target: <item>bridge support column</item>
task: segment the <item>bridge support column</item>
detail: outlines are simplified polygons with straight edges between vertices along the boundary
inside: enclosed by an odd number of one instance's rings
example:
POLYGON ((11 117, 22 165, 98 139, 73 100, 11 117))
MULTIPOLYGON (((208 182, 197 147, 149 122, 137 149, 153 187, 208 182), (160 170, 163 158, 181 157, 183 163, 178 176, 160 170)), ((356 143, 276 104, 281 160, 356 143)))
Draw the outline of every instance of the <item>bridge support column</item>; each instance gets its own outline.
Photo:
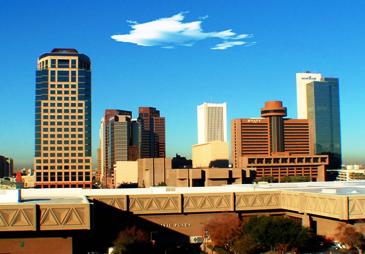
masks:
POLYGON ((302 226, 304 227, 311 228, 311 223, 312 221, 311 216, 305 213, 304 213, 302 217, 302 226))

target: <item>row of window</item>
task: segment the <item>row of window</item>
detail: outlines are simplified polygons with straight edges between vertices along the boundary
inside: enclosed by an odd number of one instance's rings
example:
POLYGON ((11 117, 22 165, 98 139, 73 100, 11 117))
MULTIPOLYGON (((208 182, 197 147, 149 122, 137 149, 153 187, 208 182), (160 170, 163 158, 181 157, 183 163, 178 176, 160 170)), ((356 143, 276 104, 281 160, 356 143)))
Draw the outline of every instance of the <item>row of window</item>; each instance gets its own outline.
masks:
MULTIPOLYGON (((60 146, 43 146, 43 151, 75 151, 78 149, 73 147, 77 147, 77 145, 75 144, 73 145, 63 146, 61 143, 60 146)), ((41 150, 41 146, 38 146, 37 151, 39 151, 41 150)), ((81 141, 80 139, 78 143, 82 143, 82 139, 81 141)), ((74 141, 76 140, 71 140, 74 141)), ((81 145, 83 144, 78 144, 81 145)), ((64 141, 66 141, 65 139, 64 141)))
POLYGON ((85 178, 83 175, 79 175, 79 173, 76 178, 76 173, 77 172, 71 172, 71 173, 75 173, 74 175, 72 174, 70 178, 70 174, 65 174, 69 172, 66 172, 62 177, 62 174, 57 174, 57 180, 55 174, 51 174, 54 173, 54 172, 50 172, 52 173, 48 175, 49 174, 43 174, 43 180, 41 174, 37 175, 39 174, 36 175, 36 180, 38 181, 90 181, 90 175, 85 175, 85 178))
MULTIPOLYGON (((76 71, 70 71, 72 72, 66 71, 57 71, 57 81, 60 82, 76 82, 76 71), (71 80, 70 77, 70 73, 71 75, 71 80)), ((51 71, 50 74, 50 82, 56 82, 56 71, 51 71)))
MULTIPOLYGON (((64 152, 66 153, 43 153, 43 157, 48 157, 48 156, 52 158, 58 156, 56 157, 61 157, 63 158, 68 157, 73 158, 77 157, 81 157, 85 154, 81 153, 70 153, 64 152)), ((74 151, 77 151, 75 150, 71 149, 74 151)), ((51 162, 49 163, 53 163, 55 162, 51 162)), ((74 163, 73 161, 72 163, 74 163)))
POLYGON ((70 122, 64 121, 66 122, 56 122, 50 121, 52 122, 45 121, 44 120, 43 125, 47 126, 50 125, 52 126, 57 125, 61 126, 62 125, 67 126, 71 125, 72 126, 79 125, 83 125, 83 122, 82 121, 76 122, 74 121, 70 122))
MULTIPOLYGON (((57 181, 54 176, 47 177, 49 176, 44 176, 43 179, 43 181, 41 177, 38 177, 36 178, 38 182, 42 182, 40 181, 47 182, 60 182, 65 181, 69 182, 69 181, 73 182, 90 181, 90 176, 88 177, 85 176, 85 178, 81 177, 76 178, 76 176, 71 178, 66 176, 64 178, 60 177, 57 177, 57 181)), ((73 188, 77 186, 75 184, 75 186, 73 188)))
MULTIPOLYGON (((79 160, 73 159, 66 159, 65 158, 61 159, 53 160, 54 162, 49 161, 51 162, 49 163, 57 163, 55 162, 59 163, 83 163, 83 159, 77 159, 79 160)), ((49 154, 51 158, 52 157, 55 157, 56 154, 54 153, 49 153, 51 154, 45 153, 43 153, 43 157, 48 157, 49 154), (52 155, 54 156, 51 156, 52 155)), ((62 157, 62 153, 58 153, 57 155, 58 157, 62 157)), ((83 156, 83 154, 81 153, 78 155, 83 156)), ((68 155, 70 154, 66 154, 68 155)), ((68 157, 70 156, 66 156, 68 157)))
POLYGON ((55 60, 57 59, 51 59, 50 64, 51 65, 48 64, 48 60, 41 61, 39 64, 40 69, 46 69, 50 66, 50 68, 77 68, 76 61, 76 59, 71 59, 71 65, 70 63, 70 59, 61 59, 55 60))
MULTIPOLYGON (((56 144, 56 143, 60 145, 64 144, 67 145, 71 143, 72 144, 76 144, 76 140, 70 140, 72 141, 66 140, 57 140, 57 142, 54 140, 43 140, 43 144, 45 145, 50 144, 56 144)), ((83 144, 83 140, 79 140, 78 139, 77 144, 83 144)))
POLYGON ((63 90, 50 90, 50 94, 53 95, 57 94, 58 95, 67 95, 72 94, 70 95, 75 95, 77 94, 76 90, 70 90, 72 91, 67 90, 61 91, 63 90))
POLYGON ((72 69, 73 68, 76 68, 76 59, 71 59, 71 65, 70 64, 70 60, 68 59, 58 59, 58 61, 55 60, 57 59, 51 59, 51 63, 50 67, 53 68, 70 68, 70 65, 72 69))
POLYGON ((74 107, 78 106, 79 107, 83 107, 84 104, 79 102, 80 103, 60 103, 62 102, 57 103, 51 102, 52 103, 45 102, 44 104, 43 102, 43 107, 49 107, 47 106, 52 107, 74 107))
POLYGON ((70 109, 66 108, 62 109, 57 109, 57 110, 53 108, 51 109, 45 108, 47 109, 43 109, 43 113, 77 113, 75 112, 79 113, 83 113, 83 109, 82 108, 80 109, 70 109))
POLYGON ((76 119, 81 120, 85 117, 82 115, 76 115, 78 116, 74 115, 43 115, 43 119, 61 119, 59 120, 66 119, 71 119, 75 120, 76 119))
POLYGON ((57 87, 56 84, 52 84, 52 82, 49 86, 54 89, 56 88, 59 89, 76 89, 77 87, 77 85, 75 84, 57 84, 57 87))
POLYGON ((75 131, 82 132, 83 130, 83 128, 43 128, 43 132, 49 132, 47 131, 52 132, 77 132, 75 131))
POLYGON ((36 170, 57 170, 55 169, 60 170, 88 170, 90 169, 90 165, 84 165, 86 166, 80 165, 56 165, 44 165, 42 166, 36 166, 36 170))
POLYGON ((83 134, 82 133, 80 134, 75 135, 77 134, 50 134, 44 133, 43 136, 43 138, 73 138, 71 139, 79 138, 83 138, 83 134))
POLYGON ((58 100, 56 101, 63 101, 61 100, 67 101, 71 101, 69 100, 73 101, 77 101, 77 97, 75 96, 67 97, 69 96, 61 97, 60 96, 58 97, 52 96, 48 99, 52 101, 58 100))
MULTIPOLYGON (((42 162, 42 160, 40 159, 36 159, 36 163, 39 164, 42 162)), ((85 161, 85 163, 90 163, 90 159, 86 158, 88 159, 84 159, 85 161)), ((57 169, 62 169, 62 167, 63 166, 59 165, 58 164, 57 169)), ((55 160, 51 159, 50 162, 51 163, 55 163, 55 160)), ((44 163, 48 163, 48 161, 46 158, 45 160, 43 160, 44 163), (47 162, 45 162, 46 160, 47 162)), ((38 166, 35 168, 39 170, 41 169, 40 166, 38 166)), ((54 166, 50 166, 54 168, 50 168, 52 169, 55 169, 54 166)), ((79 155, 79 156, 83 156, 81 155, 83 154, 79 155)), ((68 165, 64 165, 67 166, 68 168, 68 165)), ((82 168, 82 165, 78 165, 81 166, 82 168)), ((80 160, 82 159, 77 159, 80 160)), ((74 163, 76 162, 71 162, 74 163)))

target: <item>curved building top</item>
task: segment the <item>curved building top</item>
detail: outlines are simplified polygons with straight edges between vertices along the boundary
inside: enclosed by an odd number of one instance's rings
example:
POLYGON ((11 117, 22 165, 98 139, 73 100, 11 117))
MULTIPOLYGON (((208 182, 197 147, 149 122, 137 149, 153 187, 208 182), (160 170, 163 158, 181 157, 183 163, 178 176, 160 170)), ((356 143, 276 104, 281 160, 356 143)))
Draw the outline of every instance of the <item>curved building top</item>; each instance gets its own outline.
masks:
POLYGON ((281 101, 266 101, 265 104, 264 108, 261 109, 261 116, 263 117, 280 116, 285 117, 287 114, 287 110, 285 106, 284 108, 281 101))
POLYGON ((50 52, 53 53, 71 53, 78 54, 78 51, 76 49, 70 48, 55 48, 50 52))
POLYGON ((90 63, 90 60, 88 56, 84 54, 80 54, 76 49, 72 48, 55 48, 50 51, 52 52, 42 54, 39 58, 40 59, 41 59, 48 56, 77 56, 81 58, 86 61, 89 61, 90 63))

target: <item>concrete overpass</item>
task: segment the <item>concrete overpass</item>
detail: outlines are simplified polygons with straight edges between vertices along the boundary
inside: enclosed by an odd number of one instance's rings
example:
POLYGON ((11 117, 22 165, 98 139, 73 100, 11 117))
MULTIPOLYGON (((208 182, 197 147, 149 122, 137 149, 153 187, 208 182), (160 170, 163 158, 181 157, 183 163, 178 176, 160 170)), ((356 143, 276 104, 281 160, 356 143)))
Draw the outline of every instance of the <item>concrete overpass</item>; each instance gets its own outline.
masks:
POLYGON ((69 245, 74 249, 76 243, 71 239, 86 232, 97 239, 100 230, 109 232, 107 225, 117 231, 121 229, 125 223, 130 223, 134 218, 147 227, 149 231, 156 234, 165 230, 175 233, 186 240, 201 239, 204 234, 205 225, 211 220, 223 216, 228 213, 242 217, 262 214, 271 215, 278 214, 300 219, 303 225, 312 227, 318 234, 327 235, 333 233, 338 222, 361 223, 365 218, 365 182, 321 182, 299 183, 244 185, 231 185, 215 187, 158 187, 139 189, 28 189, 21 190, 21 197, 16 190, 6 190, 0 191, 0 239, 0 253, 5 241, 15 241, 20 238, 30 240, 39 238, 46 239, 51 236, 57 239, 60 234, 62 239, 69 238, 69 245))

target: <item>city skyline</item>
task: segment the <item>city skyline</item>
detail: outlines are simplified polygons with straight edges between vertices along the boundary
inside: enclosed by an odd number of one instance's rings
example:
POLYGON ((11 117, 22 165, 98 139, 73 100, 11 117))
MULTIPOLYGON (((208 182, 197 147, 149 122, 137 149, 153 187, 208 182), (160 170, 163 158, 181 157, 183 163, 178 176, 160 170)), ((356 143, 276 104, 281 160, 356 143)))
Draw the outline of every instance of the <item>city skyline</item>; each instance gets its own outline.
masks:
POLYGON ((327 1, 320 2, 310 1, 297 8, 294 3, 277 4, 273 1, 264 4, 238 3, 224 6, 220 1, 208 5, 172 2, 160 9, 148 3, 142 6, 142 2, 122 4, 90 4, 90 9, 79 12, 83 2, 75 3, 75 11, 69 10, 69 18, 65 20, 52 4, 23 2, 20 8, 9 0, 0 11, 0 19, 3 24, 0 31, 4 36, 1 49, 3 60, 0 66, 5 74, 0 77, 0 93, 3 99, 3 105, 0 110, 3 118, 0 128, 0 154, 13 158, 17 168, 32 165, 34 150, 34 97, 35 63, 38 56, 58 47, 72 47, 89 56, 92 60, 93 86, 92 141, 94 168, 96 164, 96 150, 98 146, 98 134, 99 122, 106 108, 136 109, 140 106, 157 107, 166 118, 166 140, 167 156, 171 157, 176 153, 191 157, 191 145, 196 143, 196 106, 204 102, 227 101, 228 125, 231 119, 259 115, 256 110, 265 100, 282 100, 289 109, 288 117, 296 119, 296 92, 295 73, 308 70, 340 79, 340 88, 342 148, 344 164, 365 162, 365 137, 362 130, 363 120, 356 117, 363 107, 361 74, 365 70, 362 66, 364 36, 356 32, 365 20, 360 11, 365 5, 359 1, 352 5, 338 1, 331 1, 331 6, 326 5, 327 1), (183 40, 163 42, 156 39, 148 45, 118 42, 110 37, 116 35, 130 35, 139 29, 148 29, 148 22, 162 21, 171 22, 178 27, 185 27, 193 22, 200 22, 190 37, 184 36, 183 40), (14 20, 12 15, 15 11, 30 20, 26 23, 14 20), (64 20, 59 24, 44 24, 43 19, 64 20), (101 14, 97 22, 93 21, 96 11, 101 14), (65 29, 74 23, 78 25, 74 30, 65 29), (254 18, 258 10, 264 18, 254 18), (141 7, 151 11, 138 13, 141 7), (307 15, 309 11, 314 16, 309 20, 307 15), (239 15, 241 10, 246 10, 245 15, 239 15), (231 29, 231 33, 221 33, 231 29))

